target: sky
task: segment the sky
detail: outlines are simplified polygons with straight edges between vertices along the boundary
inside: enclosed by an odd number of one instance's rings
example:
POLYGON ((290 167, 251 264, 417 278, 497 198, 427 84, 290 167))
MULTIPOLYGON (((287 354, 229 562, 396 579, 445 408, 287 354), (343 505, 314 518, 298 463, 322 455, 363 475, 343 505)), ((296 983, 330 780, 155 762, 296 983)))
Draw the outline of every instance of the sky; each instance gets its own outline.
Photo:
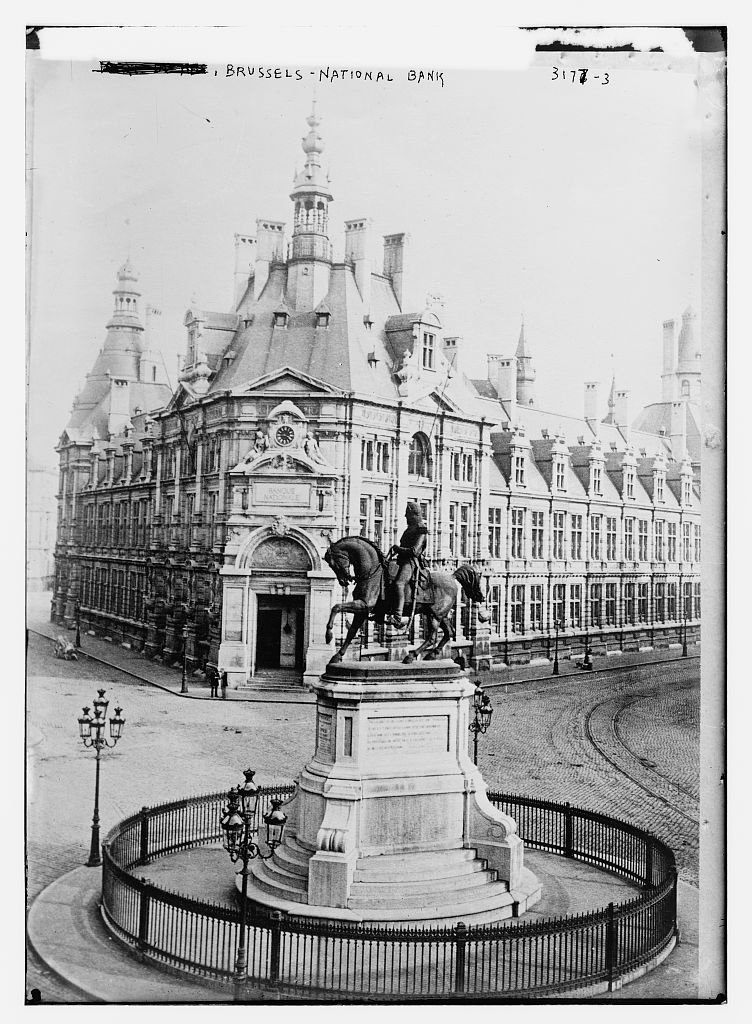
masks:
MULTIPOLYGON (((409 231, 408 293, 410 310, 424 309, 427 292, 443 295, 445 331, 462 337, 462 369, 471 377, 485 377, 486 353, 513 353, 524 313, 528 346, 537 371, 537 403, 542 409, 582 415, 584 381, 600 381, 603 416, 612 374, 630 392, 633 412, 661 398, 662 322, 693 304, 701 315, 701 124, 694 64, 662 57, 591 56, 587 84, 562 79, 563 67, 583 67, 583 54, 567 63, 548 53, 524 70, 484 71, 443 70, 443 82, 408 82, 405 68, 390 69, 394 82, 320 81, 315 90, 334 197, 330 213, 336 255, 341 252, 345 219, 371 216, 376 235, 409 231)), ((177 354, 185 349, 184 311, 194 300, 203 308, 229 312, 233 298, 234 232, 253 232, 258 216, 291 222, 291 178, 304 159, 300 144, 320 65, 301 66, 302 80, 227 76, 225 64, 210 64, 207 76, 92 74, 95 63, 37 60, 29 73, 27 97, 33 109, 30 190, 31 279, 29 337, 29 455, 55 465, 54 447, 81 384, 105 338, 117 269, 128 254, 139 271, 143 300, 161 309, 161 346, 174 384, 177 354)))

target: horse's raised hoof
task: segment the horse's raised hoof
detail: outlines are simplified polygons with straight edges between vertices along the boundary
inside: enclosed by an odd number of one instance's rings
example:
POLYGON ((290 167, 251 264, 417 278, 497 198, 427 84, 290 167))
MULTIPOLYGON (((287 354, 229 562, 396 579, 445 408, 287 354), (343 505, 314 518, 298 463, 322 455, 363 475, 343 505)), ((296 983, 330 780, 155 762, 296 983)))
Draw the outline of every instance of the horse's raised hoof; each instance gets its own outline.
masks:
POLYGON ((414 663, 416 659, 414 653, 410 653, 402 659, 402 663, 406 665, 414 663))

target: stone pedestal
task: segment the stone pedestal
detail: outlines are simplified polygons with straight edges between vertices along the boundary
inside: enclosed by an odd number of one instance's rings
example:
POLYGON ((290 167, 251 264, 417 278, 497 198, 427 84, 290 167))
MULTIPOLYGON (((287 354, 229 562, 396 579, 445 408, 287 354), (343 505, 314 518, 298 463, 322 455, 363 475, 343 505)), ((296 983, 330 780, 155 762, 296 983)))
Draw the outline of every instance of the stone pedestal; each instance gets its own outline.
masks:
POLYGON ((516 823, 489 803, 481 775, 468 756, 468 724, 474 686, 452 661, 405 664, 391 662, 331 664, 314 689, 317 694, 315 755, 299 776, 296 796, 285 808, 289 818, 285 841, 269 862, 253 861, 249 892, 252 901, 298 914, 361 921, 489 921, 518 915, 540 897, 540 886, 523 864, 523 844, 516 832, 516 823))

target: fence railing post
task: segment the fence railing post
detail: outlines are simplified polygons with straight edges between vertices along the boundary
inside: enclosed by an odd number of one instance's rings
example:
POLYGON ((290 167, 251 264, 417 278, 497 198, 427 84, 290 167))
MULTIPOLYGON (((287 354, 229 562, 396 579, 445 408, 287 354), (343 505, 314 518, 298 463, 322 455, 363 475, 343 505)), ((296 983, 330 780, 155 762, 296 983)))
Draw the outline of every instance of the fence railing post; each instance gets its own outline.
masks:
POLYGON ((269 981, 271 985, 278 986, 280 979, 281 926, 282 922, 282 913, 276 910, 271 913, 270 934, 270 952, 269 981))
POLYGON ((137 946, 139 957, 142 961, 145 959, 146 948, 148 943, 148 938, 150 911, 150 904, 151 900, 150 887, 145 878, 141 878, 139 919, 137 946))
POLYGON ((654 848, 652 840, 648 838, 646 842, 645 878, 645 886, 653 886, 653 860, 654 848))
POLYGON ((573 817, 570 803, 566 802, 564 806, 564 857, 573 858, 573 817))
POLYGON ((614 909, 614 903, 610 902, 607 909, 606 931, 605 938, 605 956, 608 986, 609 991, 613 990, 615 978, 616 966, 616 927, 614 909))
POLYGON ((149 808, 145 806, 141 808, 140 817, 140 848, 139 865, 146 865, 149 860, 148 847, 149 849, 149 808))
POLYGON ((455 926, 454 933, 455 957, 454 993, 463 993, 465 989, 466 955, 467 931, 467 927, 464 922, 460 922, 455 926))

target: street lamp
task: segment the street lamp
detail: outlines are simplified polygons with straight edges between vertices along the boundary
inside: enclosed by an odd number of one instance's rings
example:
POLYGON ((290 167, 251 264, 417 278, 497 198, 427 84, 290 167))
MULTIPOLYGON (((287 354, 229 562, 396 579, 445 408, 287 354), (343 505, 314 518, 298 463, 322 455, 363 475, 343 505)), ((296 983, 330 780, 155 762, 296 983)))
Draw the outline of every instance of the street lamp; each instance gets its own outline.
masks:
POLYGON ((101 752, 104 747, 114 747, 122 735, 125 720, 122 716, 122 708, 116 706, 114 714, 109 721, 111 743, 105 735, 106 715, 109 702, 105 697, 105 689, 99 689, 97 698, 93 700, 94 716, 90 716, 90 707, 84 707, 82 716, 78 718, 80 738, 86 748, 94 748, 96 753, 95 795, 90 852, 86 866, 101 866, 99 828, 99 795, 100 761, 101 752))
POLYGON ((687 603, 686 589, 687 585, 683 584, 682 600, 683 610, 683 629, 682 652, 682 657, 688 657, 687 636, 687 603))
POLYGON ((75 646, 78 650, 81 648, 80 619, 80 612, 81 610, 80 601, 77 600, 75 606, 75 623, 76 627, 75 646))
POLYGON ((182 662, 181 688, 180 693, 183 694, 188 694, 187 677, 187 644, 188 630, 187 625, 184 625, 182 632, 183 641, 182 662))
POLYGON ((266 842, 270 852, 264 855, 256 840, 259 830, 257 815, 259 792, 254 780, 255 771, 247 768, 244 772, 244 784, 229 790, 227 805, 220 820, 220 825, 224 833, 223 844, 233 863, 240 861, 242 866, 241 910, 240 933, 235 966, 235 997, 239 998, 247 978, 246 932, 247 928, 247 887, 250 861, 258 857, 264 860, 269 859, 282 840, 287 817, 280 808, 282 801, 273 798, 271 810, 262 817, 266 827, 266 842))
POLYGON ((557 619, 554 621, 555 637, 555 654, 552 675, 559 675, 558 645, 559 643, 559 631, 561 627, 561 622, 557 619))
POLYGON ((486 733, 490 725, 493 708, 489 698, 480 684, 476 684, 476 688, 473 697, 473 707, 474 715, 473 719, 469 724, 469 729, 473 734, 473 760, 476 767, 478 762, 478 735, 486 733))

